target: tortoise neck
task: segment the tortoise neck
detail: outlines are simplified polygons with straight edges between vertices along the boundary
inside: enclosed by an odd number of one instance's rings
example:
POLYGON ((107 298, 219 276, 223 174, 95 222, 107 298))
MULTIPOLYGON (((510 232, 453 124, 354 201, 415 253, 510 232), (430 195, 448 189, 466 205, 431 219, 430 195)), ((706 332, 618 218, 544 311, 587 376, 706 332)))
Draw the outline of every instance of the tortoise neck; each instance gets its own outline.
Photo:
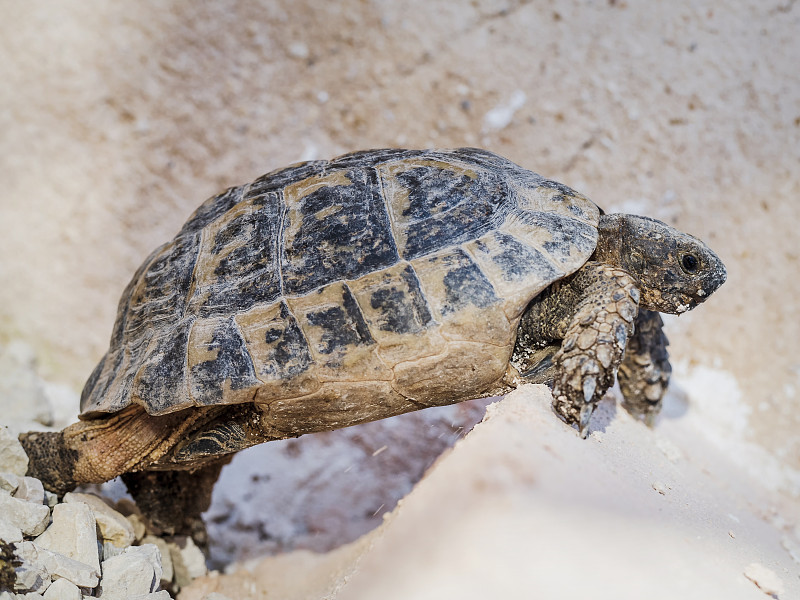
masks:
POLYGON ((596 248, 592 256, 592 260, 619 267, 622 267, 622 255, 625 244, 626 231, 624 215, 616 214, 605 214, 600 216, 598 227, 598 240, 596 248))

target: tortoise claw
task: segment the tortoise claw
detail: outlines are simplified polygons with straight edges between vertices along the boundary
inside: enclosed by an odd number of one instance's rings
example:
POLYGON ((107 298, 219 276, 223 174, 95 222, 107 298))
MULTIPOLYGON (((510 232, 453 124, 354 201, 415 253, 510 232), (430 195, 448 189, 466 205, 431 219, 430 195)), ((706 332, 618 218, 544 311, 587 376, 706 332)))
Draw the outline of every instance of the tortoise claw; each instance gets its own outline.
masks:
POLYGON ((582 439, 586 439, 588 432, 589 423, 595 406, 593 403, 585 403, 582 407, 580 412, 579 427, 580 431, 580 435, 582 439))

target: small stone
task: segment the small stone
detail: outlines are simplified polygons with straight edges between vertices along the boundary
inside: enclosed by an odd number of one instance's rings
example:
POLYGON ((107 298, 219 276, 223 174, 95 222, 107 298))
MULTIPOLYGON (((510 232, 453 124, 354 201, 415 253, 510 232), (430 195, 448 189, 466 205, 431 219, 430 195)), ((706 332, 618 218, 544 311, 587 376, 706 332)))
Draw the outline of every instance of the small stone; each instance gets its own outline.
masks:
POLYGON ((7 521, 19 528, 23 534, 30 536, 35 536, 40 534, 44 531, 49 519, 50 511, 48 507, 40 504, 39 505, 28 502, 12 497, 6 493, 0 491, 0 515, 3 515, 7 521))
POLYGON ((121 514, 112 508, 100 498, 92 494, 76 493, 66 493, 62 501, 66 504, 83 503, 87 505, 93 514, 101 534, 104 545, 107 543, 123 549, 133 544, 135 537, 133 525, 121 514))
POLYGON ((147 544, 140 546, 133 546, 128 548, 120 554, 104 561, 102 566, 103 576, 98 592, 98 597, 108 600, 126 600, 138 596, 145 596, 157 590, 162 575, 161 557, 157 547, 151 544, 147 544))
POLYGON ((17 592, 44 592, 51 583, 50 574, 46 568, 39 563, 23 560, 23 564, 15 569, 16 581, 13 588, 17 592))
POLYGON ((59 578, 52 583, 44 594, 44 600, 82 600, 82 594, 79 588, 69 581, 67 579, 59 578))
POLYGON ((20 476, 16 474, 8 472, 2 472, 0 475, 0 491, 7 491, 10 495, 14 493, 18 487, 20 482, 20 476))
POLYGON ((13 497, 37 504, 44 504, 45 497, 43 485, 42 485, 41 481, 35 478, 26 476, 21 478, 17 490, 13 493, 13 497))
POLYGON ((96 524, 94 516, 89 506, 84 503, 73 503, 71 504, 59 504, 53 509, 52 524, 35 541, 38 547, 56 552, 90 566, 99 572, 100 566, 96 532, 96 524))
POLYGON ((8 427, 2 426, 0 429, 0 470, 21 476, 26 474, 28 466, 28 457, 16 436, 12 434, 8 427))
POLYGON ((59 502, 57 494, 54 493, 47 490, 45 490, 45 503, 48 507, 52 509, 59 502))
POLYGON ((12 543, 21 542, 23 538, 22 532, 19 527, 8 521, 4 515, 0 514, 0 540, 1 540, 7 543, 12 543))
POLYGON ((662 495, 666 495, 667 490, 667 486, 663 483, 659 481, 657 481, 652 484, 652 488, 660 494, 662 495))
POLYGON ((0 600, 15 600, 15 595, 9 592, 5 591, 1 592, 0 593, 0 600))
POLYGON ((129 600, 171 600, 172 597, 170 595, 165 589, 160 591, 143 595, 132 596, 129 600))
POLYGON ((63 555, 37 546, 35 542, 26 541, 15 545, 17 555, 27 564, 37 565, 48 572, 50 576, 64 578, 80 587, 93 588, 98 585, 99 577, 99 570, 88 565, 63 555))
POLYGON ((288 48, 289 54, 293 57, 301 59, 307 59, 309 56, 309 50, 306 44, 300 41, 295 41, 290 44, 288 48))
POLYGON ((173 563, 169 546, 167 542, 161 537, 150 535, 148 535, 141 541, 146 544, 153 544, 157 546, 161 555, 162 572, 161 585, 163 588, 172 583, 174 575, 173 563))
POLYGON ((784 593, 784 588, 783 583, 779 577, 771 570, 759 563, 750 563, 742 574, 749 579, 762 591, 767 595, 775 596, 779 596, 784 593))
POLYGON ((177 586, 182 588, 190 584, 192 580, 207 573, 207 568, 205 562, 205 557, 202 552, 195 544, 191 537, 185 536, 176 536, 173 541, 168 543, 172 560, 175 575, 174 579, 177 586))

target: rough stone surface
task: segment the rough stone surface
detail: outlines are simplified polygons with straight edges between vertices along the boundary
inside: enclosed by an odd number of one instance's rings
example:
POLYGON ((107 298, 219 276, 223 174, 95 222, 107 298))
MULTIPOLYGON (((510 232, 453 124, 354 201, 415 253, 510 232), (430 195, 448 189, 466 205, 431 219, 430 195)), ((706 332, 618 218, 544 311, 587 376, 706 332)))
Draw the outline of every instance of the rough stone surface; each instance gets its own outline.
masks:
POLYGON ((158 589, 162 573, 160 553, 155 545, 146 545, 129 547, 122 553, 102 562, 103 578, 98 590, 98 596, 107 600, 126 600, 132 596, 150 594, 158 589))
POLYGON ((44 600, 82 600, 83 596, 79 588, 75 585, 66 579, 59 578, 52 583, 44 594, 44 600))
POLYGON ((133 596, 127 600, 170 600, 171 598, 170 594, 164 590, 148 594, 133 596))
POLYGON ((13 543, 22 541, 23 537, 22 530, 7 519, 9 518, 4 514, 0 514, 0 539, 8 543, 13 543))
POLYGON ((47 568, 42 564, 36 561, 28 560, 26 556, 26 561, 20 566, 15 569, 16 576, 15 591, 20 592, 44 592, 50 584, 51 580, 51 574, 47 568))
POLYGON ((123 549, 131 545, 135 538, 133 526, 124 516, 112 508, 100 498, 92 494, 76 493, 66 493, 62 501, 66 504, 82 503, 87 505, 91 510, 101 534, 103 543, 107 543, 123 549))
POLYGON ((26 475, 28 464, 28 458, 17 438, 6 426, 0 426, 0 469, 4 472, 9 472, 21 476, 26 475))
POLYGON ((52 523, 35 541, 38 547, 53 551, 90 566, 99 573, 100 565, 96 531, 96 524, 94 516, 88 505, 79 502, 70 504, 58 504, 53 508, 52 523))
POLYGON ((175 575, 174 579, 177 586, 181 588, 188 585, 196 578, 204 575, 208 572, 205 562, 205 557, 202 552, 195 544, 191 537, 179 536, 168 542, 169 549, 175 575))
POLYGON ((17 526, 24 534, 33 536, 42 533, 45 529, 49 520, 50 512, 49 507, 39 504, 39 505, 15 498, 11 497, 7 492, 0 492, 0 514, 4 515, 9 522, 17 526))
POLYGON ((16 545, 18 556, 28 565, 36 565, 47 571, 51 576, 65 578, 79 587, 92 588, 97 586, 99 579, 99 570, 84 563, 44 548, 38 547, 35 542, 25 541, 16 545))
POLYGON ((40 505, 45 503, 45 497, 44 488, 40 480, 28 476, 20 478, 17 489, 13 492, 13 497, 40 505))
POLYGON ((174 572, 170 545, 162 538, 148 534, 142 541, 143 544, 152 544, 158 547, 160 553, 162 569, 161 586, 164 587, 170 584, 174 577, 174 572))
POLYGON ((20 476, 16 474, 8 472, 0 472, 0 491, 6 491, 13 495, 19 485, 20 481, 20 476))
POLYGON ((772 570, 759 563, 752 563, 746 567, 743 574, 751 581, 765 594, 776 598, 782 595, 785 591, 784 585, 780 577, 772 570))

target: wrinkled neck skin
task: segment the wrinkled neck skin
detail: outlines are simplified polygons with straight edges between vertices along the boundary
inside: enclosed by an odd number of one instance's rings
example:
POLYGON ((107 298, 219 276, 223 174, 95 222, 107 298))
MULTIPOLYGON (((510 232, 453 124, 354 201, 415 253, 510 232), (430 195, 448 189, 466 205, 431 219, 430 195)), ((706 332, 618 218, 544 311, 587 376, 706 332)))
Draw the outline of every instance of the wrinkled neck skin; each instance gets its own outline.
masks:
POLYGON ((599 235, 597 245, 593 255, 592 260, 624 268, 621 254, 622 252, 622 241, 624 226, 623 216, 615 214, 609 215, 603 214, 600 218, 598 228, 599 235))

